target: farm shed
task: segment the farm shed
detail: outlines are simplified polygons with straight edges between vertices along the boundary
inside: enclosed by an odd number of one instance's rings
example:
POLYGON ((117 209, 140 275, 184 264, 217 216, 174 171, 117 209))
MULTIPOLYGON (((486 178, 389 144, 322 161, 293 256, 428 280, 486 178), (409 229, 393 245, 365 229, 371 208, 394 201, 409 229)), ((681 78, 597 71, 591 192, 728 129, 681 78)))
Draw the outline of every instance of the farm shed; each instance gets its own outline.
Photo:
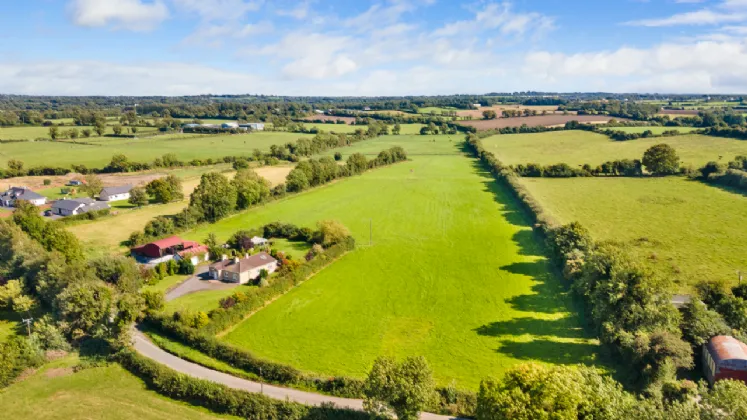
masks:
POLYGON ((265 270, 271 274, 277 269, 277 260, 265 252, 263 252, 250 256, 246 255, 244 259, 237 258, 229 259, 224 255, 223 260, 211 265, 209 269, 210 277, 216 280, 221 280, 227 282, 245 284, 251 280, 259 277, 261 270, 265 270))
POLYGON ((245 124, 241 124, 240 123, 239 128, 248 129, 250 129, 254 131, 263 131, 265 127, 265 124, 261 123, 247 123, 245 124))
POLYGON ((46 204, 47 198, 25 187, 12 187, 7 191, 0 195, 0 206, 9 207, 13 207, 18 200, 27 201, 32 204, 38 206, 46 204))
POLYGON ((124 185, 126 186, 107 187, 102 190, 99 195, 99 199, 103 201, 116 201, 125 200, 130 198, 130 192, 132 188, 132 185, 124 185))
POLYGON ((711 338, 708 343, 704 344, 703 353, 703 366, 704 372, 708 380, 712 384, 718 380, 727 379, 731 379, 740 380, 747 383, 747 344, 743 343, 731 336, 718 336, 711 338))
POLYGON ((173 236, 171 237, 155 241, 132 249, 132 253, 153 259, 156 258, 161 258, 165 256, 172 256, 182 251, 193 250, 199 249, 200 245, 199 243, 192 241, 187 241, 177 236, 173 236))
POLYGON ((194 266, 209 259, 208 247, 205 245, 200 245, 195 247, 194 247, 180 251, 173 257, 177 260, 185 259, 190 261, 194 266))

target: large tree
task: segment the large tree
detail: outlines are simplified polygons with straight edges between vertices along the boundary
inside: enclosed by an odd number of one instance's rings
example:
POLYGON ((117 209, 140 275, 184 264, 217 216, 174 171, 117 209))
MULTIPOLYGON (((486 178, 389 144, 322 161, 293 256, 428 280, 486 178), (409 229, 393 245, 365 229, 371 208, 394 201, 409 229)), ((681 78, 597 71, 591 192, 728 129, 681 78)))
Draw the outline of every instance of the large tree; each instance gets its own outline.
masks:
POLYGON ((131 189, 130 194, 128 201, 131 204, 138 207, 141 207, 148 204, 149 200, 148 195, 144 188, 140 187, 135 187, 131 189))
POLYGON ((295 168, 287 175, 286 180, 287 191, 292 192, 299 192, 309 188, 310 184, 309 180, 305 172, 301 169, 295 168))
POLYGON ((655 175, 667 175, 676 174, 679 169, 679 158, 674 148, 673 148, 667 144, 662 143, 651 147, 644 153, 642 161, 647 171, 655 175))
POLYGON ((237 193, 235 188, 225 176, 219 173, 212 172, 202 175, 200 183, 194 191, 190 200, 190 206, 199 212, 202 220, 214 222, 230 214, 236 208, 237 198, 237 193))
POLYGON ((103 187, 103 181, 97 175, 93 174, 85 175, 81 189, 85 194, 92 198, 96 197, 102 191, 103 187))
POLYGON ((270 183, 265 179, 261 177, 251 169, 242 169, 237 172, 231 183, 237 191, 237 208, 244 209, 252 205, 262 202, 270 196, 270 183))
POLYGON ((180 179, 174 175, 168 175, 167 177, 154 180, 147 184, 145 190, 149 195, 153 196, 155 201, 161 203, 168 203, 182 200, 184 196, 182 184, 180 179))
POLYGON ((423 357, 410 357, 399 363, 390 358, 381 357, 376 360, 366 380, 364 407, 367 411, 376 414, 385 414, 390 410, 394 412, 399 420, 413 420, 418 418, 421 411, 425 409, 435 398, 435 382, 432 376, 432 371, 423 357))

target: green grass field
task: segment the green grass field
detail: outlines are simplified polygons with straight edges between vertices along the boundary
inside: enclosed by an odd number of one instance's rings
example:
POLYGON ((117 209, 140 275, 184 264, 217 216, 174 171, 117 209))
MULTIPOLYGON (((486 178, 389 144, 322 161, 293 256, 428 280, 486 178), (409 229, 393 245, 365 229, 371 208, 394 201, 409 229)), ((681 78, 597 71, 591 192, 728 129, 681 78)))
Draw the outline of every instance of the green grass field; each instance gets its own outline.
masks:
POLYGON ((251 155, 254 149, 268 150, 271 145, 290 142, 302 137, 312 137, 304 134, 263 132, 240 135, 191 136, 185 138, 163 137, 141 138, 135 139, 107 138, 99 139, 95 145, 74 144, 70 142, 25 142, 0 144, 0 167, 6 167, 8 159, 18 159, 25 163, 26 167, 45 166, 68 167, 73 164, 81 164, 91 167, 102 167, 109 163, 114 154, 125 154, 130 160, 138 162, 152 162, 154 158, 173 152, 181 160, 216 158, 232 155, 251 155))
POLYGON ((330 156, 339 151, 343 156, 343 160, 354 153, 361 153, 365 155, 370 159, 374 158, 383 150, 396 146, 402 146, 407 152, 409 157, 422 156, 454 155, 457 151, 457 148, 464 142, 464 135, 460 134, 450 135, 403 135, 396 136, 383 136, 376 139, 355 143, 351 146, 327 151, 314 156, 316 158, 326 156, 330 156))
POLYGON ((571 165, 589 164, 596 166, 606 161, 625 158, 640 159, 648 148, 656 144, 667 143, 676 149, 683 163, 699 167, 712 160, 718 160, 721 155, 725 161, 732 160, 735 156, 747 154, 747 141, 708 136, 694 135, 640 139, 628 141, 614 141, 603 135, 584 131, 561 131, 532 134, 517 134, 492 136, 483 140, 484 146, 495 154, 506 164, 518 164, 535 163, 544 164, 567 163, 571 165))
MULTIPOLYGON (((322 219, 337 219, 350 228, 358 243, 358 249, 248 319, 224 338, 229 342, 249 349, 259 356, 318 373, 363 376, 377 355, 425 355, 433 368, 439 383, 448 384, 453 378, 458 386, 473 389, 487 375, 499 375, 512 365, 529 360, 559 364, 594 363, 598 344, 586 337, 558 280, 548 273, 548 267, 524 217, 506 190, 500 187, 475 162, 458 151, 460 144, 444 141, 430 143, 421 135, 419 143, 402 135, 402 142, 409 150, 425 151, 426 145, 435 156, 414 156, 412 161, 377 170, 255 209, 184 235, 187 239, 202 239, 212 231, 223 240, 237 230, 280 220, 310 227, 322 219), (369 245, 369 222, 373 227, 373 245, 369 245)), ((380 151, 392 141, 389 136, 371 141, 367 146, 380 151)))
POLYGON ((20 382, 12 385, 0 393, 0 405, 3 409, 3 418, 18 420, 57 420, 80 419, 135 420, 175 420, 191 419, 196 420, 221 418, 230 419, 238 419, 236 417, 220 416, 201 408, 182 403, 163 397, 152 391, 148 390, 143 382, 116 364, 103 367, 90 368, 74 373, 72 367, 77 364, 77 360, 73 355, 46 365, 34 374, 20 382))
POLYGON ((18 328, 21 324, 21 316, 15 312, 10 311, 0 310, 0 342, 5 341, 8 337, 16 334, 18 328))
POLYGON ((653 126, 647 127, 612 127, 609 129, 617 131, 622 131, 628 133, 642 133, 646 131, 650 131, 657 135, 662 133, 666 131, 670 131, 674 130, 678 131, 682 134, 687 134, 693 132, 698 128, 688 127, 673 127, 653 126))
MULTIPOLYGON (((38 138, 51 139, 49 135, 49 127, 37 126, 23 126, 21 127, 0 127, 0 139, 5 140, 13 139, 14 140, 24 139, 33 140, 38 138)), ((97 135, 93 130, 93 126, 62 126, 57 128, 62 137, 65 132, 74 128, 78 129, 79 133, 84 129, 91 129, 93 137, 97 135)), ((137 134, 153 133, 157 131, 157 127, 137 127, 137 134)), ((81 133, 78 141, 87 141, 98 137, 84 138, 81 133)), ((107 126, 105 134, 113 134, 113 130, 112 126, 107 126)), ((128 127, 124 127, 124 133, 128 133, 128 127)))
POLYGON ((625 248, 660 273, 676 280, 679 288, 684 290, 700 280, 721 279, 736 283, 736 269, 747 270, 747 196, 677 177, 643 179, 627 178, 521 179, 529 190, 552 215, 562 222, 578 221, 590 230, 595 239, 621 241, 625 248))
POLYGON ((443 112, 449 112, 458 111, 460 110, 456 108, 446 107, 424 107, 418 109, 418 113, 421 114, 429 114, 433 113, 440 114, 443 112))

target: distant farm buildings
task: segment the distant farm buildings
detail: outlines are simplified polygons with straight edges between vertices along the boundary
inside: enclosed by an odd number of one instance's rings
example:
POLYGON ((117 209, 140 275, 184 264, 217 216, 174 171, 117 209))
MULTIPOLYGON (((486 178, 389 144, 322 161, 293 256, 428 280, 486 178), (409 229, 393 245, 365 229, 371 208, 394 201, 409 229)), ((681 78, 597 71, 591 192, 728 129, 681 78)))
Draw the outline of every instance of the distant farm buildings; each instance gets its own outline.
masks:
POLYGON ((131 252, 139 262, 150 264, 155 264, 173 259, 188 259, 194 264, 207 260, 208 256, 207 247, 196 242, 185 240, 177 236, 170 237, 158 240, 131 249, 131 252))
POLYGON ((708 343, 704 344, 703 351, 703 367, 706 377, 711 384, 723 379, 728 379, 741 380, 747 384, 747 344, 743 343, 731 336, 715 336, 708 343))
POLYGON ((264 123, 247 123, 245 124, 240 124, 238 127, 242 129, 250 129, 254 131, 262 131, 266 128, 264 123))

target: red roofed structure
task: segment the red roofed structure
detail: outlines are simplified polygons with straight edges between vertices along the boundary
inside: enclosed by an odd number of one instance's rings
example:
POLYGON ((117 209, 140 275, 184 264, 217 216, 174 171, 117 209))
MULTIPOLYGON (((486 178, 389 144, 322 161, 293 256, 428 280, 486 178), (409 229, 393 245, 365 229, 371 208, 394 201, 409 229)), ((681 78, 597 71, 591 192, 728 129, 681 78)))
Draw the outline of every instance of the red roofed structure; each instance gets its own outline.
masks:
POLYGON ((741 380, 747 384, 747 344, 743 343, 731 336, 715 336, 708 343, 704 344, 703 353, 703 367, 708 381, 712 384, 717 381, 723 379, 730 379, 741 380))
POLYGON ((133 248, 131 252, 150 258, 160 258, 169 255, 174 255, 179 254, 182 252, 202 252, 196 249, 202 246, 198 243, 193 241, 187 241, 177 236, 173 236, 171 237, 155 241, 139 247, 133 248))

